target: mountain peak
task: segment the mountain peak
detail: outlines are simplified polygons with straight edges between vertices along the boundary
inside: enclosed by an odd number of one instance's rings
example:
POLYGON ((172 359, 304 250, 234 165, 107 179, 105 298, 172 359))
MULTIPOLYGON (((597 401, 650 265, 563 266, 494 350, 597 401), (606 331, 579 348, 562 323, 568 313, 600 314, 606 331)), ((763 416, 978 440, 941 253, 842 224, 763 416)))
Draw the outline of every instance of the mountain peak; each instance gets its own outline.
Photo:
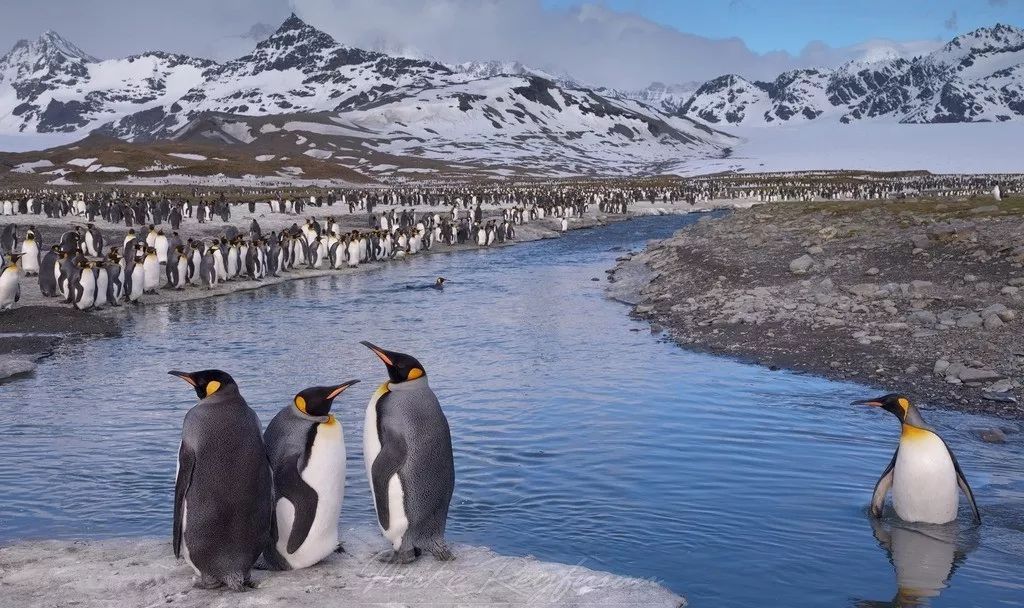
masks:
POLYGON ((278 35, 302 30, 306 28, 315 29, 296 15, 293 11, 288 18, 279 26, 274 35, 278 35))
POLYGON ((43 48, 51 48, 71 58, 81 59, 86 62, 95 62, 99 60, 88 54, 53 30, 47 30, 37 38, 36 44, 43 48))

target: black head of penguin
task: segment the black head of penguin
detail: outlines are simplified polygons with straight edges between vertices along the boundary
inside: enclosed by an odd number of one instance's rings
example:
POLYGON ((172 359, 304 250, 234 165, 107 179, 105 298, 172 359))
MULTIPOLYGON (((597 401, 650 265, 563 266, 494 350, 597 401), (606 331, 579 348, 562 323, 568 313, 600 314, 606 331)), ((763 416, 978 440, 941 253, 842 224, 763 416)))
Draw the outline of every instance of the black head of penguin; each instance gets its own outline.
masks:
POLYGON ((366 340, 359 342, 375 353, 385 365, 388 371, 390 381, 396 384, 413 380, 425 376, 425 370, 418 360, 409 355, 385 350, 374 345, 366 340))
POLYGON ((859 401, 854 402, 854 405, 865 405, 875 407, 879 407, 895 415, 902 423, 906 421, 908 414, 913 407, 910 401, 906 396, 896 393, 892 393, 878 398, 859 401))
POLYGON ((300 411, 311 416, 325 416, 329 414, 334 399, 351 386, 359 382, 359 380, 350 380, 339 385, 323 387, 313 387, 305 389, 297 394, 294 398, 294 405, 300 411))
POLYGON ((199 399, 203 399, 212 395, 218 391, 229 387, 236 386, 235 382, 229 374, 220 370, 205 370, 201 371, 188 373, 179 371, 170 371, 167 373, 181 378, 193 386, 199 399))

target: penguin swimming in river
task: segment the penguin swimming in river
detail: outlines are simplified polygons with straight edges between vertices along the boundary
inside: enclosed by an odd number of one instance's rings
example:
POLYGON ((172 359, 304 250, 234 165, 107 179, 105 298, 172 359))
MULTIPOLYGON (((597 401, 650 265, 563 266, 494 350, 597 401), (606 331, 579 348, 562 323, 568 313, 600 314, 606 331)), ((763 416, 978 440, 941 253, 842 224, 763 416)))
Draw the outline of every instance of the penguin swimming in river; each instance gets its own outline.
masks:
POLYGON ((389 378, 372 396, 366 410, 363 439, 364 457, 379 524, 383 534, 394 548, 382 556, 382 561, 393 563, 411 563, 424 549, 440 560, 455 559, 444 539, 447 515, 454 488, 454 465, 449 425, 429 384, 423 366, 411 356, 382 349, 364 340, 363 345, 372 350, 387 367, 389 378))
POLYGON ((292 403, 276 414, 266 429, 264 440, 272 470, 275 496, 274 505, 274 524, 264 558, 272 567, 283 570, 304 568, 315 564, 339 549, 338 522, 344 496, 346 472, 346 452, 342 425, 330 412, 333 400, 359 380, 352 380, 336 386, 307 388, 295 396, 292 403))
POLYGON ((959 502, 958 487, 968 499, 976 523, 980 523, 981 519, 973 493, 953 453, 937 433, 925 423, 916 407, 904 395, 890 394, 879 398, 858 402, 854 404, 880 407, 894 414, 901 421, 902 431, 898 447, 891 461, 876 484, 871 503, 871 512, 874 517, 881 517, 886 494, 891 488, 894 510, 903 521, 939 524, 956 520, 959 502))
POLYGON ((196 573, 194 586, 209 589, 225 585, 236 592, 252 586, 250 572, 270 538, 271 514, 271 475, 262 439, 259 419, 240 394, 237 385, 229 374, 219 370, 192 372, 169 371, 192 385, 201 401, 185 415, 179 449, 174 501, 173 548, 176 557, 183 557, 196 573))

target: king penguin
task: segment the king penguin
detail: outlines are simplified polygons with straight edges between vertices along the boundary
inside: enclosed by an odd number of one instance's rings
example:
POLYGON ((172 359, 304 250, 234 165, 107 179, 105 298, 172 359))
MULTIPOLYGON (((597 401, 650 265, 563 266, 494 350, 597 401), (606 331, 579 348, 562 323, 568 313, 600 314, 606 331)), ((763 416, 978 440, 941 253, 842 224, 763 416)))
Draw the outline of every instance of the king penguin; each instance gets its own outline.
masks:
POLYGON ((440 560, 450 560, 454 558, 444 539, 447 515, 454 487, 454 463, 449 425, 429 384, 423 366, 411 356, 382 349, 368 342, 361 342, 378 356, 388 369, 389 381, 381 385, 371 398, 366 410, 363 438, 364 458, 379 524, 383 534, 392 544, 393 549, 382 556, 382 561, 394 563, 411 563, 424 549, 440 560))
POLYGON ((250 571, 270 538, 271 516, 271 474, 262 439, 259 419, 240 394, 237 385, 229 374, 219 370, 192 372, 169 371, 192 385, 201 401, 185 415, 179 451, 175 488, 173 532, 173 549, 176 557, 183 557, 196 573, 195 587, 209 589, 225 585, 236 592, 251 586, 250 571))
POLYGON ((22 269, 20 263, 23 254, 11 254, 9 263, 0 270, 0 310, 4 310, 12 308, 20 299, 21 292, 20 281, 22 274, 22 269))
POLYGON ((330 412, 333 400, 359 380, 352 380, 336 386, 307 388, 295 396, 292 403, 280 411, 269 424, 263 437, 273 474, 274 496, 274 522, 268 547, 264 552, 264 558, 272 567, 283 570, 304 568, 314 565, 338 549, 338 522, 344 496, 346 472, 346 452, 342 425, 330 412))
POLYGON ((968 499, 976 524, 981 522, 979 511, 972 491, 953 453, 934 429, 927 425, 916 407, 904 395, 890 394, 879 398, 856 402, 855 404, 880 407, 894 414, 901 421, 902 431, 898 447, 891 461, 876 484, 871 503, 871 512, 874 517, 881 517, 886 494, 891 488, 894 508, 901 520, 913 523, 943 524, 956 519, 959 504, 958 485, 968 499))

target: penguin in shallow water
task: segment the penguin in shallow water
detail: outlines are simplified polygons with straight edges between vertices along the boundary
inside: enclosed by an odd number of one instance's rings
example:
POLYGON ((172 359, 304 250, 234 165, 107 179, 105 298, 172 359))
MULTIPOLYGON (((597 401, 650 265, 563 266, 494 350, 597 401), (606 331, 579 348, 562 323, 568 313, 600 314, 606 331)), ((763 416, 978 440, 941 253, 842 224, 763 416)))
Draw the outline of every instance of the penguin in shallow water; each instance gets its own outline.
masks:
POLYGON ((183 557, 196 573, 195 587, 209 589, 224 585, 237 592, 251 585, 250 572, 270 537, 271 515, 271 474, 261 434, 260 421, 241 395, 231 375, 219 370, 207 370, 192 373, 174 371, 168 372, 186 381, 194 388, 200 400, 185 416, 179 448, 174 500, 173 549, 176 557, 183 557))
POLYGON ((363 436, 364 458, 380 528, 394 548, 380 558, 390 563, 411 563, 424 549, 440 560, 450 560, 454 558, 444 539, 447 515, 454 487, 454 465, 449 425, 428 382, 424 368, 416 359, 408 355, 385 350, 365 341, 361 343, 374 352, 386 366, 389 378, 372 396, 366 411, 363 436))
POLYGON ((900 420, 902 431, 898 447, 891 461, 876 484, 871 503, 871 512, 874 517, 881 517, 886 494, 892 491, 894 509, 900 518, 908 522, 941 524, 956 520, 959 502, 958 487, 968 499, 976 523, 980 523, 981 519, 973 493, 953 453, 934 429, 927 425, 916 407, 904 395, 890 394, 879 398, 856 402, 855 404, 879 407, 893 414, 900 420))
POLYGON ((280 411, 269 424, 264 435, 264 441, 273 474, 274 496, 274 523, 269 544, 263 557, 272 567, 283 570, 304 568, 316 564, 338 549, 338 522, 344 496, 346 469, 346 452, 342 425, 330 412, 333 400, 358 380, 353 380, 335 386, 308 388, 297 394, 292 403, 280 411))

